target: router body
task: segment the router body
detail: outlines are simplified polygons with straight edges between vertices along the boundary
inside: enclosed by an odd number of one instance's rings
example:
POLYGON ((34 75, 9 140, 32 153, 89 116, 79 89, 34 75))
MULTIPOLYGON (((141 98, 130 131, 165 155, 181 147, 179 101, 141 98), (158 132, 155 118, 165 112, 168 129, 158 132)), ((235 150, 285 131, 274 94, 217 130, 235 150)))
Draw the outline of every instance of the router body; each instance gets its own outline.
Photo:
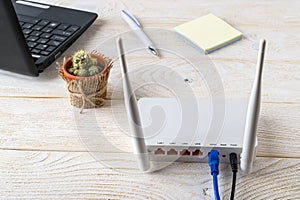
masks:
POLYGON ((266 42, 263 38, 260 42, 256 74, 249 102, 241 100, 204 100, 184 99, 180 98, 176 99, 148 98, 141 99, 138 103, 132 89, 127 67, 122 40, 118 37, 117 42, 120 63, 122 72, 124 93, 124 97, 128 119, 133 138, 134 150, 139 166, 142 171, 147 171, 151 170, 151 161, 171 162, 176 161, 206 162, 209 151, 213 149, 218 150, 221 162, 228 162, 229 153, 235 153, 239 156, 241 172, 250 173, 256 155, 257 139, 257 127, 260 109, 260 103, 262 76, 266 42))
POLYGON ((168 162, 176 161, 189 162, 207 162, 207 154, 212 149, 219 150, 221 162, 229 162, 229 153, 235 153, 239 156, 242 151, 245 126, 247 111, 248 101, 244 100, 220 100, 212 101, 204 99, 194 100, 183 99, 181 102, 174 98, 141 98, 138 103, 145 141, 149 156, 151 161, 168 162))

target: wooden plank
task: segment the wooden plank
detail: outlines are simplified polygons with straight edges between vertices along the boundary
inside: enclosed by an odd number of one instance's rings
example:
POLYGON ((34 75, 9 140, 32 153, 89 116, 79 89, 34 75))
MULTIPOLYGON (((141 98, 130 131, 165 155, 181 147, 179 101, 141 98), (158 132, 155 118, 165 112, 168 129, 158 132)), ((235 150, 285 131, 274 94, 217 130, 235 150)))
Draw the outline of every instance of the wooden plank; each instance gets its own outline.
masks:
MULTIPOLYGON (((253 7, 253 1, 245 1, 241 2, 237 0, 229 2, 217 2, 212 1, 208 2, 203 0, 192 0, 188 2, 180 0, 173 4, 167 1, 163 2, 141 2, 137 0, 129 1, 107 1, 100 2, 86 1, 85 5, 95 5, 100 13, 100 18, 104 20, 119 19, 113 23, 102 22, 104 26, 101 30, 101 38, 107 39, 113 35, 119 34, 121 30, 129 30, 127 25, 119 18, 119 11, 126 8, 136 15, 145 27, 151 27, 172 28, 177 25, 201 16, 211 12, 222 18, 244 33, 246 40, 244 40, 247 45, 238 44, 233 47, 225 48, 221 51, 218 51, 211 55, 219 56, 234 57, 254 58, 256 55, 255 51, 250 51, 257 49, 258 40, 262 37, 270 38, 270 52, 268 52, 268 57, 276 60, 299 61, 297 54, 298 49, 294 41, 300 40, 297 33, 299 30, 299 19, 300 15, 298 11, 299 1, 295 0, 290 0, 289 2, 275 1, 270 1, 258 2, 253 7), (166 12, 161 12, 162 9, 166 12), (104 27, 110 27, 107 29, 104 27)), ((77 5, 78 3, 71 0, 43 0, 39 2, 47 2, 67 6, 77 5)))
MULTIPOLYGON (((133 85, 138 89, 137 92, 138 98, 143 97, 157 97, 192 96, 203 98, 208 98, 212 96, 219 96, 222 92, 227 98, 248 99, 252 88, 256 67, 256 60, 250 61, 240 60, 237 64, 230 60, 222 59, 213 61, 212 66, 207 67, 205 66, 193 66, 177 58, 171 58, 157 62, 150 59, 136 58, 128 56, 128 61, 129 71, 133 85), (187 83, 184 81, 185 79, 192 80, 187 83), (140 64, 144 62, 144 65, 140 64)), ((300 102, 300 91, 296 88, 300 87, 299 83, 300 76, 298 67, 287 64, 275 64, 275 62, 270 61, 266 62, 263 78, 262 101, 269 102, 300 102)), ((117 63, 115 69, 111 72, 109 92, 112 99, 119 99, 123 97, 123 92, 120 71, 117 63)), ((189 59, 196 62, 195 59, 189 59)))
MULTIPOLYGON (((204 163, 200 164, 196 163, 175 163, 157 172, 145 174, 141 173, 137 170, 124 168, 121 160, 118 168, 108 168, 104 164, 97 161, 88 153, 18 151, 0 151, 1 160, 0 165, 1 170, 0 175, 1 179, 0 198, 5 199, 14 199, 18 198, 27 199, 40 199, 44 198, 51 199, 69 199, 73 198, 78 199, 213 199, 212 183, 208 165, 204 163)), ((300 185, 299 181, 300 175, 300 161, 296 159, 260 158, 256 160, 252 174, 248 175, 238 174, 236 190, 236 199, 297 199, 300 195, 299 189, 300 185)), ((229 199, 231 184, 231 171, 229 165, 220 165, 219 186, 222 199, 229 199)))
MULTIPOLYGON (((248 97, 253 78, 256 60, 258 39, 261 37, 265 37, 269 40, 266 61, 264 88, 263 100, 277 102, 299 102, 299 72, 298 48, 294 41, 299 41, 299 13, 296 8, 299 7, 299 1, 293 1, 287 2, 273 1, 261 2, 253 7, 251 1, 245 2, 234 1, 229 4, 224 2, 190 1, 188 4, 183 1, 179 1, 173 4, 160 2, 159 4, 156 3, 132 1, 116 2, 108 1, 100 2, 90 1, 86 4, 97 4, 100 11, 106 13, 81 37, 62 57, 69 57, 76 49, 83 48, 89 50, 95 49, 101 43, 129 30, 128 26, 123 21, 118 14, 122 8, 130 9, 133 13, 137 15, 145 27, 157 27, 170 29, 179 24, 210 12, 214 13, 226 20, 240 30, 245 33, 245 39, 237 43, 227 47, 208 56, 215 64, 223 82, 227 97, 239 97, 244 98, 248 97), (231 9, 223 9, 231 5, 239 5, 238 7, 232 6, 231 9), (174 10, 171 12, 161 12, 160 9, 169 10, 174 10), (251 13, 255 13, 255 17, 249 17, 251 13), (257 12, 262 9, 266 12, 257 12), (180 4, 180 10, 176 9, 180 4), (282 8, 286 11, 281 12, 282 8)), ((38 78, 31 78, 4 72, 0 72, 0 96, 67 97, 65 85, 56 74, 55 63, 38 78)), ((152 57, 145 53, 141 55, 137 53, 134 57, 136 64, 142 65, 153 64, 151 61, 152 57)), ((117 66, 113 69, 110 81, 111 87, 115 87, 116 82, 120 76, 120 71, 117 66)), ((77 3, 72 1, 49 0, 41 2, 47 2, 67 6, 71 6, 77 3)), ((199 81, 196 80, 192 86, 201 94, 205 94, 205 90, 201 89, 197 89, 199 81)), ((160 35, 152 36, 155 41, 159 41, 160 35)), ((174 65, 171 59, 164 63, 174 65)), ((146 69, 138 72, 150 74, 146 69)), ((186 73, 191 71, 186 68, 186 73)), ((112 41, 111 46, 116 45, 112 41)), ((159 77, 157 74, 154 79, 159 77)), ((58 61, 62 62, 62 58, 58 61)))
MULTIPOLYGON (((245 99, 249 98, 250 92, 252 87, 255 71, 255 61, 241 61, 237 63, 223 59, 214 61, 214 67, 210 68, 205 66, 197 67, 188 64, 177 58, 170 58, 159 61, 154 61, 149 58, 145 59, 128 56, 128 64, 130 67, 130 73, 132 82, 138 89, 138 97, 170 97, 175 95, 188 96, 193 95, 197 97, 206 98, 223 92, 227 98, 241 98, 245 99), (183 80, 192 80, 187 83, 183 80)), ((22 77, 14 78, 10 76, 3 76, 0 80, 0 97, 67 97, 68 95, 65 82, 58 77, 56 69, 50 69, 37 78, 22 77), (54 78, 48 79, 50 77, 54 78)), ((300 102, 300 97, 299 84, 300 76, 298 67, 291 64, 276 64, 271 61, 266 63, 264 74, 262 100, 268 102, 300 102)), ((116 63, 113 69, 109 80, 108 99, 121 99, 123 95, 121 75, 118 63, 116 63)))
MULTIPOLYGON (((0 126, 0 149, 52 150, 59 151, 87 151, 87 149, 102 152, 113 152, 117 150, 112 147, 119 147, 118 151, 132 152, 132 141, 129 134, 128 128, 127 117, 125 113, 123 101, 108 101, 104 107, 96 110, 86 110, 81 116, 78 109, 73 109, 66 98, 56 99, 22 99, 8 98, 6 99, 0 98, 0 113, 1 117, 0 126)), ((258 156, 285 157, 300 157, 300 135, 299 120, 300 104, 291 104, 263 103, 262 108, 258 131, 258 156)))
MULTIPOLYGON (((0 155, 1 159, 0 166, 0 198, 5 199, 27 198, 36 199, 48 198, 105 199, 213 199, 211 179, 207 164, 191 163, 175 163, 160 171, 148 174, 141 174, 135 168, 136 163, 132 157, 132 147, 122 100, 122 88, 120 84, 120 71, 116 63, 111 73, 108 98, 115 100, 107 102, 106 106, 100 109, 87 111, 81 115, 69 105, 65 84, 58 76, 55 63, 36 79, 0 71, 0 155)), ((248 99, 253 79, 259 38, 266 37, 268 41, 264 79, 261 117, 259 122, 258 137, 259 145, 253 173, 247 176, 239 174, 237 184, 236 199, 298 199, 300 195, 300 160, 299 115, 300 111, 299 74, 299 52, 297 42, 300 38, 300 15, 299 11, 300 2, 296 0, 284 1, 238 1, 222 2, 198 0, 168 2, 170 1, 115 1, 107 0, 101 1, 87 0, 83 2, 70 0, 38 0, 53 4, 67 6, 82 6, 89 7, 100 12, 100 18, 94 24, 62 57, 67 57, 79 49, 93 50, 100 44, 130 30, 119 16, 120 9, 127 9, 136 15, 152 39, 160 45, 161 35, 151 32, 153 27, 171 30, 175 26, 211 12, 225 20, 244 33, 243 40, 213 53, 208 56, 212 61, 221 78, 227 98, 248 99)), ((159 61, 152 58, 144 50, 127 55, 134 84, 139 87, 137 93, 138 99, 145 96, 166 97, 174 96, 173 89, 184 95, 191 95, 185 87, 191 88, 197 97, 208 97, 212 94, 207 89, 204 78, 195 75, 195 71, 179 58, 173 55, 159 61), (175 88, 169 85, 169 77, 177 73, 182 75, 175 88), (172 69, 150 70, 152 65, 161 65, 172 69), (147 84, 151 81, 160 81, 163 85, 147 84), (189 78, 189 83, 184 83, 183 78, 189 78)), ((222 199, 229 199, 231 183, 231 173, 228 165, 221 165, 219 182, 222 199)), ((178 48, 187 47, 178 41, 171 43, 178 48)), ((216 89, 213 94, 218 95, 222 92, 216 89)), ((216 80, 211 86, 218 89, 216 80)))

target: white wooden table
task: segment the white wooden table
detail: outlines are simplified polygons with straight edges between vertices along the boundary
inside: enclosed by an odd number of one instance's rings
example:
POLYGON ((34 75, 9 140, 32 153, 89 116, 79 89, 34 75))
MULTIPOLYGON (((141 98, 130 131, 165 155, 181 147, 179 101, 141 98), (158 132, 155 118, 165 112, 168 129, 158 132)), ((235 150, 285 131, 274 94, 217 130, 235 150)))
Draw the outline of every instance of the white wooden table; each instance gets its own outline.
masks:
MULTIPOLYGON (((250 93, 255 70, 258 40, 263 37, 268 39, 268 43, 264 77, 261 114, 258 131, 258 150, 253 173, 249 175, 238 174, 236 193, 236 199, 300 199, 300 193, 300 72, 299 46, 300 36, 300 2, 296 0, 286 1, 209 1, 199 0, 155 1, 121 0, 83 1, 75 0, 43 0, 42 2, 64 6, 76 6, 85 5, 100 12, 100 19, 59 59, 60 63, 63 56, 68 56, 78 49, 93 50, 102 42, 130 29, 118 16, 121 9, 128 9, 139 18, 144 27, 153 27, 171 29, 175 26, 211 12, 220 17, 244 33, 243 40, 213 53, 209 55, 222 79, 226 96, 233 98, 248 98, 250 93)), ((208 165, 204 163, 175 163, 155 173, 142 174, 137 170, 124 168, 121 160, 117 168, 107 167, 105 162, 101 162, 90 152, 77 126, 80 122, 75 110, 69 105, 65 84, 57 75, 55 63, 37 78, 25 77, 1 71, 0 76, 0 189, 0 199, 30 198, 35 199, 93 199, 213 199, 212 183, 208 165)), ((122 90, 116 83, 120 78, 120 71, 117 65, 111 71, 108 100, 105 107, 96 110, 97 122, 102 129, 103 134, 123 150, 128 152, 132 152, 131 139, 121 131, 114 119, 115 114, 122 113, 122 93, 111 96, 113 89, 122 90)), ((219 184, 221 196, 225 199, 229 199, 231 184, 231 171, 228 165, 223 164, 220 168, 219 184)), ((138 92, 138 96, 163 93, 158 89, 147 88, 138 92)), ((137 61, 152 62, 147 53, 138 56, 132 59, 137 61)), ((136 71, 142 80, 144 74, 149 74, 147 68, 136 71)), ((199 81, 189 83, 196 88, 199 81)), ((153 78, 161 75, 153 72, 153 78)), ((104 147, 101 151, 112 152, 104 147)))

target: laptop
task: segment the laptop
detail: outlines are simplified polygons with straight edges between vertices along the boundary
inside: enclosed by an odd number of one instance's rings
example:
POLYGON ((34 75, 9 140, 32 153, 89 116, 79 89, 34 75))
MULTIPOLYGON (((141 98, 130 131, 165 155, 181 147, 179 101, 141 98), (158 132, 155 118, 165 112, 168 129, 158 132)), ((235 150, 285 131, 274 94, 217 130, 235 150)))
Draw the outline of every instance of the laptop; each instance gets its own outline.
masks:
POLYGON ((26 1, 16 0, 0 0, 0 69, 31 76, 38 76, 41 72, 58 58, 97 18, 97 14, 93 13, 66 8, 26 1))

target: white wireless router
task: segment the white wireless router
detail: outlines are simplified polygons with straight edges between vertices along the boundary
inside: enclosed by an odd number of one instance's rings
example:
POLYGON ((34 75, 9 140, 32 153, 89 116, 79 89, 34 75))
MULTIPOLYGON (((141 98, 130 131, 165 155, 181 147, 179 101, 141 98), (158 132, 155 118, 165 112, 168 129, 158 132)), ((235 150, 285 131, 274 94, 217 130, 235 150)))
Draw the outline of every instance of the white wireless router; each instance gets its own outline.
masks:
POLYGON ((138 103, 132 88, 128 74, 122 42, 120 38, 117 41, 122 72, 125 103, 129 122, 134 141, 134 152, 138 159, 140 170, 145 171, 150 170, 151 166, 150 161, 163 162, 181 161, 192 162, 207 162, 207 157, 208 153, 211 149, 215 149, 219 151, 221 162, 229 162, 229 153, 236 153, 240 159, 240 166, 242 172, 250 173, 256 155, 257 137, 256 133, 260 107, 261 82, 266 42, 265 40, 261 40, 260 44, 256 75, 249 102, 244 100, 215 100, 211 101, 207 100, 178 99, 172 98, 141 98, 138 103))

